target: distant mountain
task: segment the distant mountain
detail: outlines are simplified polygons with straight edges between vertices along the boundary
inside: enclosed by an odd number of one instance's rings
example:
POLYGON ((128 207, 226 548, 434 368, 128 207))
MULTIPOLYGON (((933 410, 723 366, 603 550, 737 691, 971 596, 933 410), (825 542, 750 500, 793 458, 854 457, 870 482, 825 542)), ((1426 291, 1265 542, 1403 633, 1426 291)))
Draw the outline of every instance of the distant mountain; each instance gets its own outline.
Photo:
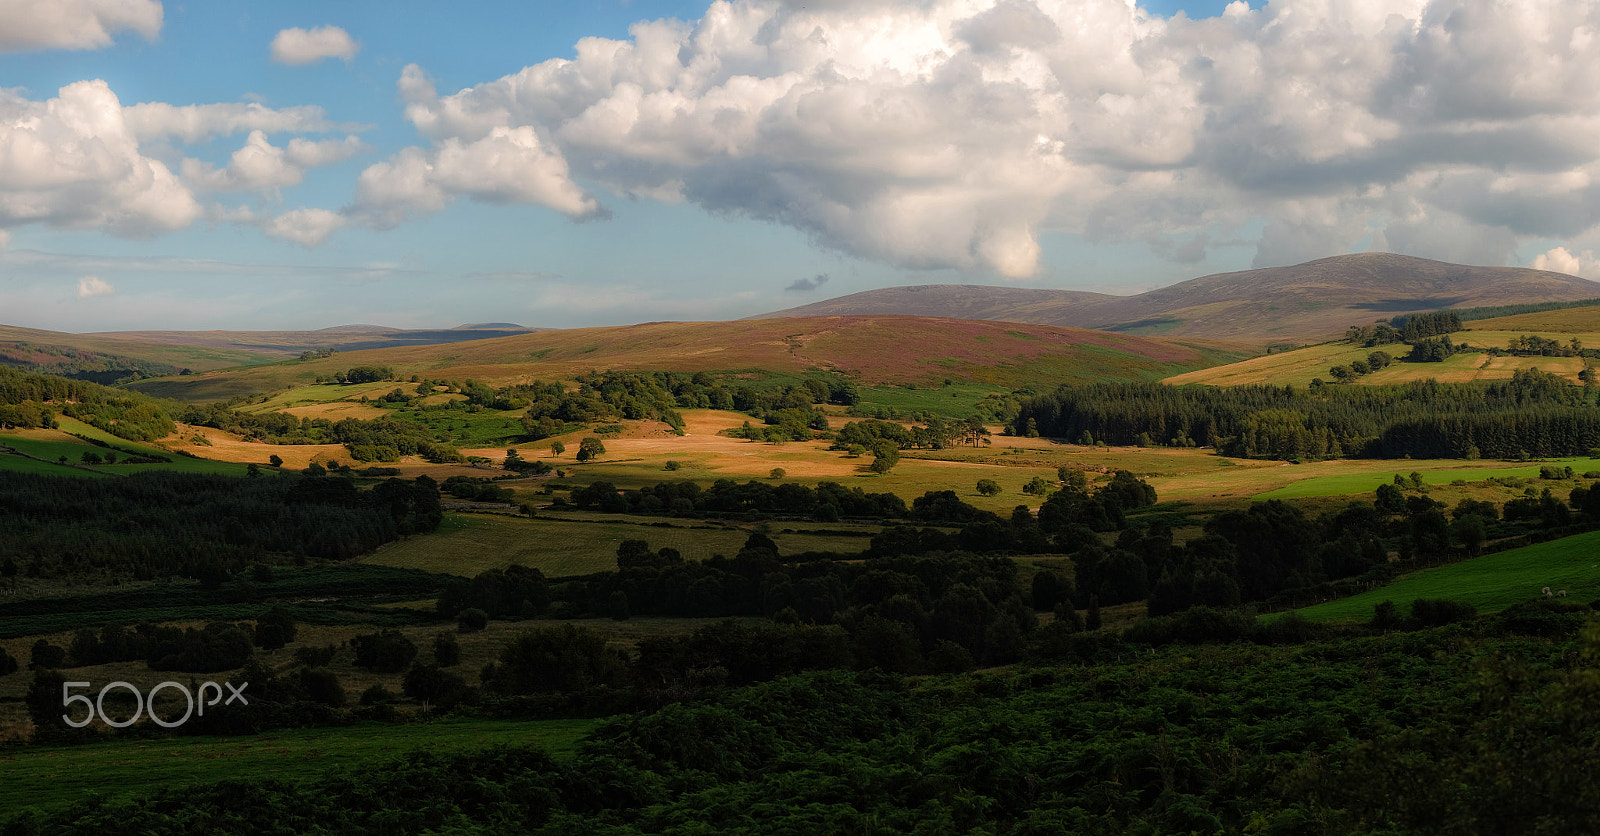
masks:
POLYGON ((918 286, 869 291, 754 317, 763 318, 833 314, 877 314, 910 313, 1080 327, 1169 337, 1216 338, 1260 342, 1313 342, 1340 334, 1346 327, 1407 313, 1440 309, 1600 298, 1600 283, 1558 273, 1521 268, 1468 266, 1392 254, 1371 253, 1337 256, 1297 265, 1210 275, 1129 297, 1082 292, 975 286, 918 286))

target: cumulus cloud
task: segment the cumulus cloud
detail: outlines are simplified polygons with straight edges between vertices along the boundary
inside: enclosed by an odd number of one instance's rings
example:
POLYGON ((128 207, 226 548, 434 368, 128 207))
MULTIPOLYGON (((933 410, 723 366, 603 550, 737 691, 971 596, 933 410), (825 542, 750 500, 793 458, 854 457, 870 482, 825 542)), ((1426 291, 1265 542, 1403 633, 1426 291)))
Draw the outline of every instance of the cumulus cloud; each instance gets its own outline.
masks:
POLYGON ((184 228, 202 213, 191 193, 163 163, 141 154, 137 137, 124 118, 124 109, 105 81, 80 81, 60 89, 58 97, 41 102, 30 101, 15 91, 0 90, 0 228, 35 223, 68 228, 99 228, 123 235, 141 236, 184 228))
POLYGON ((1343 252, 1369 236, 1420 255, 1462 255, 1502 264, 1520 240, 1572 237, 1600 222, 1600 65, 1600 0, 1513 5, 1499 0, 1275 0, 1256 10, 1239 1, 1211 19, 1162 18, 1122 0, 931 0, 915 3, 781 3, 737 0, 712 3, 698 22, 638 22, 627 39, 584 38, 571 59, 554 59, 442 96, 418 67, 407 67, 398 83, 406 115, 426 141, 366 170, 348 217, 375 226, 440 209, 455 197, 544 204, 579 218, 602 211, 581 183, 631 198, 690 201, 708 211, 768 220, 803 230, 825 246, 905 266, 987 269, 1005 277, 1026 277, 1038 269, 1040 232, 1065 231, 1096 240, 1146 241, 1178 262, 1203 257, 1208 237, 1225 238, 1252 219, 1267 218, 1256 261, 1265 264, 1343 252))
POLYGON ((284 213, 263 223, 262 230, 270 236, 293 242, 309 248, 320 245, 330 235, 348 222, 346 217, 339 213, 317 208, 299 208, 284 213))
POLYGON ((97 277, 91 276, 85 276, 77 282, 76 297, 81 300, 115 294, 115 288, 107 282, 97 277))
POLYGON ((352 60, 361 47, 344 29, 336 26, 323 26, 311 29, 291 28, 279 31, 269 46, 272 60, 278 63, 296 66, 310 64, 325 58, 338 58, 348 62, 352 60))
POLYGON ((163 21, 163 6, 155 0, 0 0, 0 20, 4 20, 4 26, 0 26, 0 52, 46 49, 95 49, 111 45, 115 33, 132 29, 149 41, 158 35, 163 21))
POLYGON ((1580 254, 1571 253, 1564 247, 1559 246, 1534 257, 1531 265, 1533 269, 1550 271, 1572 275, 1584 275, 1584 265, 1594 266, 1595 262, 1595 255, 1593 251, 1585 250, 1580 254))
POLYGON ((280 188, 301 183, 308 169, 344 161, 367 148, 354 134, 340 140, 311 141, 300 138, 291 139, 285 147, 273 146, 262 131, 257 130, 250 133, 244 146, 235 151, 226 167, 219 169, 195 159, 185 159, 182 169, 185 179, 207 189, 217 191, 260 191, 275 194, 280 188))
POLYGON ((811 292, 819 289, 829 281, 828 274, 818 274, 811 278, 804 278, 798 279, 785 287, 785 291, 792 292, 811 292))

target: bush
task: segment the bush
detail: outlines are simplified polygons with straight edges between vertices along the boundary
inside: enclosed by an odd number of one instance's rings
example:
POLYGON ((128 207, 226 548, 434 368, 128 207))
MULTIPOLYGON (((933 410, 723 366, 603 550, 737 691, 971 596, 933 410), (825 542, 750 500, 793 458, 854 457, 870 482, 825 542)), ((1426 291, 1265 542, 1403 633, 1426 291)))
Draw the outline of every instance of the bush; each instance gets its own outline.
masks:
POLYGON ((484 610, 476 608, 469 608, 460 612, 458 619, 458 632, 467 633, 483 631, 487 626, 489 618, 484 610))
POLYGON ((330 644, 321 647, 305 646, 295 649, 294 654, 296 662, 307 668, 325 667, 330 664, 339 649, 337 645, 330 644))
POLYGON ((386 629, 376 633, 357 636, 351 639, 350 643, 355 652, 355 665, 386 673, 397 673, 406 668, 419 652, 417 646, 397 630, 386 629))
POLYGON ((1421 625, 1430 627, 1471 620, 1477 616, 1475 607, 1468 603, 1446 599, 1416 599, 1412 603, 1411 611, 1412 619, 1421 625))
POLYGON ((442 668, 452 667, 460 663, 461 657, 461 648, 454 635, 449 633, 439 633, 435 635, 433 651, 436 665, 442 668))
POLYGON ((52 669, 61 668, 66 658, 66 650, 60 646, 54 645, 41 638, 32 645, 31 649, 29 669, 34 670, 52 669))
POLYGON ((442 707, 447 707, 457 702, 467 689, 463 677, 434 665, 416 664, 406 674, 403 681, 403 690, 406 695, 419 702, 426 702, 442 707))
POLYGON ((976 484, 976 489, 979 494, 983 496, 993 496, 999 494, 1002 489, 998 483, 990 479, 979 479, 976 484))
POLYGON ((5 648, 0 647, 0 676, 5 676, 19 671, 19 663, 17 659, 11 656, 5 648))
POLYGON ((360 705, 367 706, 392 702, 397 699, 397 695, 388 689, 380 682, 367 688, 360 696, 360 705))
POLYGON ((300 684, 306 693, 307 698, 315 702, 335 708, 343 707, 347 700, 345 691, 336 674, 327 668, 318 667, 302 669, 299 675, 300 684))

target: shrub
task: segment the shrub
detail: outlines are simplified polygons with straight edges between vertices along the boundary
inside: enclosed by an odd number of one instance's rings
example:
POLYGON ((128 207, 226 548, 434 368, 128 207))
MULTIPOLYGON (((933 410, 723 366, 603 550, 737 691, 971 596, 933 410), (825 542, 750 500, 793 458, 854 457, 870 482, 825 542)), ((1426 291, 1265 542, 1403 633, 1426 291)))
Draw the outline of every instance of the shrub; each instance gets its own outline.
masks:
POLYGON ((355 665, 387 673, 396 673, 404 669, 417 655, 418 649, 416 645, 397 630, 387 629, 375 633, 356 636, 349 641, 355 652, 355 665))
POLYGON ((1439 626, 1473 619, 1477 615, 1475 607, 1468 603, 1446 599, 1417 599, 1412 602, 1411 613, 1412 619, 1423 626, 1439 626))
POLYGON ((310 700, 325 705, 336 708, 343 707, 347 700, 345 691, 336 674, 327 668, 317 667, 302 669, 299 676, 301 686, 310 700))
POLYGON ((321 647, 305 646, 295 649, 294 654, 296 662, 307 668, 326 667, 334 658, 338 650, 338 645, 329 644, 321 647))
POLYGON ((458 619, 458 631, 464 633, 477 632, 486 628, 489 620, 487 613, 483 609, 469 608, 460 612, 458 619))
POLYGON ((381 683, 377 683, 367 688, 360 696, 360 705, 367 706, 391 702, 398 697, 381 683))
POLYGON ((435 635, 433 651, 436 665, 442 668, 452 667, 460 663, 461 657, 461 648, 454 635, 446 632, 442 632, 435 635))

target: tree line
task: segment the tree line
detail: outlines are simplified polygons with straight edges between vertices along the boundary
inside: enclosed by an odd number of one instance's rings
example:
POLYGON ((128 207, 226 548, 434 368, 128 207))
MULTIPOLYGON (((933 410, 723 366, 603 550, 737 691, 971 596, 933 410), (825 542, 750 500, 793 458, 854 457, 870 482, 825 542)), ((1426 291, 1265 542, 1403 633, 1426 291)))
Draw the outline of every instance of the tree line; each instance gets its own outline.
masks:
POLYGON ((82 479, 0 470, 0 550, 0 562, 10 562, 29 578, 132 580, 183 577, 216 580, 267 557, 348 559, 407 533, 432 531, 440 521, 439 490, 426 476, 410 482, 392 478, 364 492, 346 478, 288 475, 252 478, 153 471, 99 481, 88 491, 82 479))
POLYGON ((1600 444, 1600 414, 1583 390, 1552 374, 1530 369, 1516 371, 1511 380, 1482 384, 1443 384, 1430 380, 1387 386, 1293 388, 1261 385, 1224 388, 1167 386, 1155 383, 1106 383, 1065 387, 1024 401, 1008 431, 1024 435, 1031 426, 1044 435, 1087 443, 1137 444, 1144 440, 1178 445, 1189 439, 1214 447, 1219 454, 1246 457, 1467 457, 1571 456, 1584 454, 1600 444))

